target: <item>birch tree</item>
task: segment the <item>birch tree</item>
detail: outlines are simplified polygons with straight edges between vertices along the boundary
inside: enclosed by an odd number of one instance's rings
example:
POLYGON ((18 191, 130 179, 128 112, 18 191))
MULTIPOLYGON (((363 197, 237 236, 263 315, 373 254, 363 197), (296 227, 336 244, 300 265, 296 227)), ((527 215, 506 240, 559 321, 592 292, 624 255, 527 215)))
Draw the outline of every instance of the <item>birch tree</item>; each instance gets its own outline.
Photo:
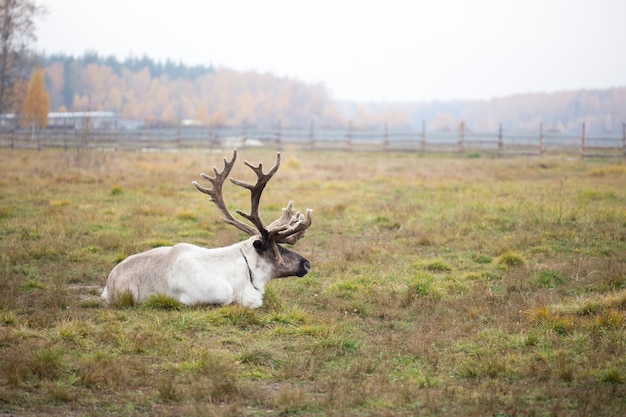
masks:
POLYGON ((29 44, 36 40, 34 19, 36 15, 44 13, 44 8, 38 5, 32 0, 0 0, 0 115, 11 108, 11 92, 16 81, 24 76, 20 73, 22 60, 29 44))

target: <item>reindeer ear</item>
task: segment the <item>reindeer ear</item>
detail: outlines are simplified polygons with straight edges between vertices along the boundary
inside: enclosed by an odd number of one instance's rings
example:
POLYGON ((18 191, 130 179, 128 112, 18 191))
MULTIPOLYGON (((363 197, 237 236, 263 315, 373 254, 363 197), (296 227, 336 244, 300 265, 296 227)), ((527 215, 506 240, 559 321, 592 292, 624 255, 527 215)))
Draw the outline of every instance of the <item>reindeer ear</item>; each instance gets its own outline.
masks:
POLYGON ((254 240, 253 245, 255 249, 259 252, 262 252, 266 250, 267 248, 267 244, 263 241, 264 240, 260 238, 256 240, 254 240))

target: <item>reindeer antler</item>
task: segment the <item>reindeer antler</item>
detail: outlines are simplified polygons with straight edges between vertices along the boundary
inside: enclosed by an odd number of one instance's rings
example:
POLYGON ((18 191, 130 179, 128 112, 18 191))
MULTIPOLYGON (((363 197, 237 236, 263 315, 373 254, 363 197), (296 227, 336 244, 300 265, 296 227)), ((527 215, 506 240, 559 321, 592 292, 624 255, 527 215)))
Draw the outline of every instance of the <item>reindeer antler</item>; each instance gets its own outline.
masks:
POLYGON ((236 148, 230 162, 224 158, 224 169, 221 173, 213 166, 215 177, 211 177, 203 173, 201 177, 211 182, 213 186, 212 189, 208 189, 193 181, 193 185, 200 191, 211 196, 210 201, 214 202, 224 216, 222 220, 227 223, 233 225, 242 231, 252 236, 259 234, 271 246, 279 262, 283 262, 277 244, 281 243, 294 244, 300 239, 311 224, 313 211, 309 209, 303 214, 294 210, 292 200, 283 211, 282 216, 266 227, 259 214, 260 199, 264 188, 279 168, 281 159, 278 151, 276 160, 272 168, 265 174, 261 163, 256 167, 245 161, 244 162, 258 177, 255 185, 232 178, 229 180, 234 184, 250 190, 251 211, 249 215, 237 209, 237 213, 252 223, 254 228, 236 219, 232 216, 223 200, 222 187, 232 168, 236 159, 237 153, 236 148))
POLYGON ((294 212, 293 206, 293 202, 289 201, 287 207, 283 209, 283 213, 281 217, 270 224, 267 228, 271 239, 277 243, 282 243, 295 244, 300 238, 304 237, 306 230, 311 226, 313 210, 307 208, 305 216, 299 212, 294 212))
POLYGON ((255 167, 246 161, 243 162, 254 171, 257 176, 257 182, 253 185, 230 177, 230 181, 234 184, 250 190, 251 211, 249 215, 240 210, 236 210, 237 213, 251 222, 256 226, 257 230, 261 233, 262 237, 267 239, 269 236, 269 232, 259 214, 260 198, 265 187, 269 181, 279 168, 280 164, 280 153, 277 153, 276 161, 274 165, 267 174, 264 174, 262 168, 262 163, 259 163, 258 167, 255 167))
POLYGON ((212 168, 215 174, 215 177, 210 177, 209 175, 202 173, 201 177, 211 182, 213 187, 209 189, 202 186, 194 180, 192 183, 198 190, 210 196, 210 201, 214 202, 215 204, 224 216, 221 220, 236 227, 242 231, 252 236, 257 234, 256 230, 250 226, 238 220, 232 216, 223 200, 222 187, 224 182, 230 173, 237 156, 237 150, 235 149, 233 153, 233 156, 230 162, 224 157, 224 168, 222 172, 219 172, 215 166, 212 168))

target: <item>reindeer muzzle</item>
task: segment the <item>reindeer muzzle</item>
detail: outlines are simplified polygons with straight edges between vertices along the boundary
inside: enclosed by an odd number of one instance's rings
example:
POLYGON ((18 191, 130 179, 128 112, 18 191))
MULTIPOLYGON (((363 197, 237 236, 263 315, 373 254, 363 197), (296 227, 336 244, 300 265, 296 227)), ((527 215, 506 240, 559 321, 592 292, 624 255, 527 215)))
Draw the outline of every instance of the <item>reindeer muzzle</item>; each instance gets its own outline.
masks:
POLYGON ((305 276, 311 269, 311 265, 309 261, 307 259, 303 259, 300 263, 300 267, 296 275, 296 276, 301 277, 305 276))

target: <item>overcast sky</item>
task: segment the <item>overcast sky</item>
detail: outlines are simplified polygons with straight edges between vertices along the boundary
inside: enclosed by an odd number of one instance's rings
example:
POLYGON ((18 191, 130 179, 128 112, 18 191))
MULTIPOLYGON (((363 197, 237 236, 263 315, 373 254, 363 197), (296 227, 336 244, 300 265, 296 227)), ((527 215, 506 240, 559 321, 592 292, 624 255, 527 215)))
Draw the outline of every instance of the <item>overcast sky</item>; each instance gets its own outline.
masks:
POLYGON ((333 99, 363 101, 419 101, 465 99, 485 99, 519 93, 626 86, 626 0, 434 0, 430 1, 410 0, 332 0, 299 1, 295 0, 184 0, 170 1, 148 0, 35 0, 47 8, 47 16, 37 20, 37 51, 81 55, 87 50, 121 58, 146 55, 159 61, 168 58, 188 64, 205 64, 245 71, 253 70, 325 85, 333 99))

